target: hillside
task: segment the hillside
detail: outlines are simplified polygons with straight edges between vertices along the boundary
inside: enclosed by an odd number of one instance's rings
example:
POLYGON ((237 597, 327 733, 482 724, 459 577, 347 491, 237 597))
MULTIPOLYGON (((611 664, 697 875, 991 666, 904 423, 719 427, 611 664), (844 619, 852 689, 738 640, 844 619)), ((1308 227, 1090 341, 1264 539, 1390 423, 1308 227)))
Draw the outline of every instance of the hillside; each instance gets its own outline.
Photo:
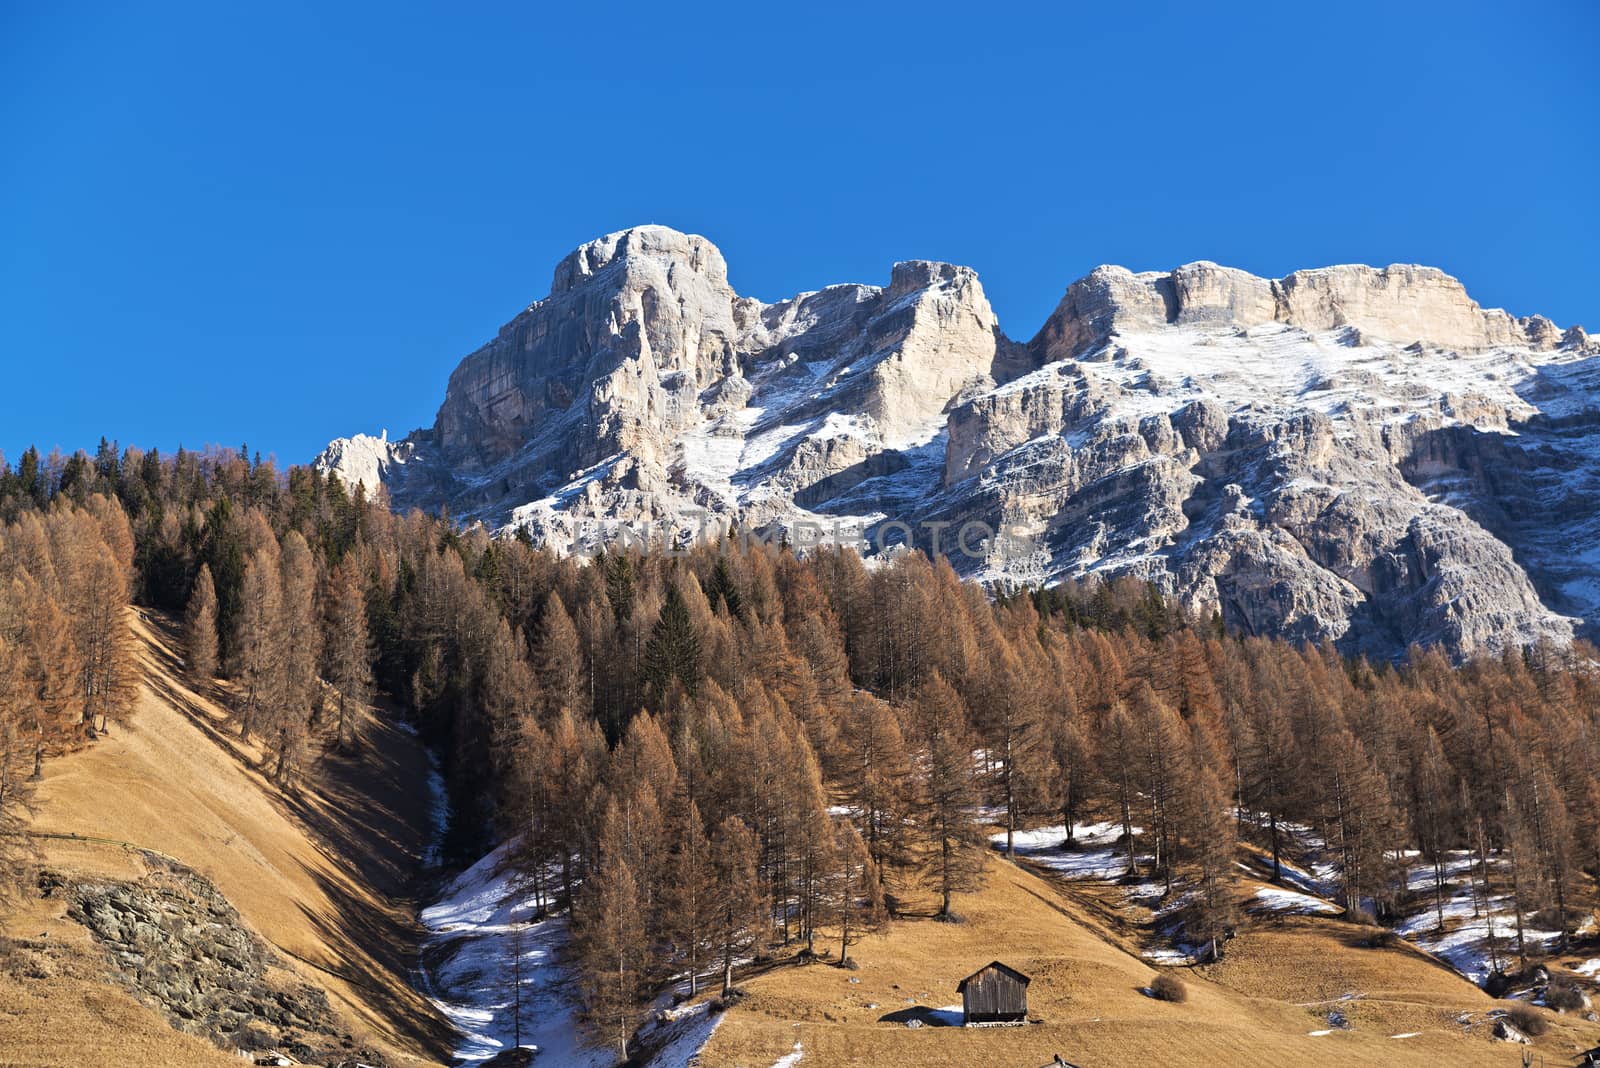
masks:
MULTIPOLYGON (((1441 964, 1408 948, 1364 949, 1348 924, 1311 916, 1256 923, 1232 942, 1222 964, 1171 970, 1186 982, 1190 998, 1182 1005, 1153 1000, 1143 992, 1159 971, 1126 949, 1101 915, 1055 883, 1000 859, 990 859, 985 889, 959 902, 964 923, 953 925, 926 919, 902 921, 850 949, 860 968, 849 972, 825 964, 776 968, 741 982, 748 992, 714 1032, 700 1063, 708 1068, 771 1063, 798 1052, 786 1065, 962 1066, 975 1064, 1050 1065, 1056 1053, 1079 1065, 1105 1066, 1183 1063, 1275 1066, 1307 1063, 1360 1065, 1515 1064, 1517 1048, 1491 1039, 1491 1013, 1504 1007, 1441 964), (1013 1028, 957 1029, 939 1026, 939 1009, 960 1009, 959 979, 997 958, 1030 974, 1029 1012, 1041 1022, 1013 1028), (925 1020, 918 1029, 881 1019, 888 1014, 925 1020), (1329 1012, 1341 1013, 1349 1029, 1330 1024, 1329 1012)), ((1536 1041, 1535 1052, 1555 1064, 1600 1040, 1600 1025, 1552 1016, 1552 1031, 1536 1041)))
MULTIPOLYGON (((1056 1053, 1084 1065, 1131 1065, 1186 1057, 1212 1063, 1505 1064, 1516 1054, 1491 1038, 1494 1015, 1505 1008, 1442 963, 1410 947, 1367 949, 1359 928, 1316 915, 1254 916, 1219 964, 1180 969, 1191 994, 1182 1006, 1153 1000, 1144 991, 1159 971, 1140 955, 1142 932, 1125 922, 1121 889, 1103 880, 1090 885, 990 857, 982 891, 959 898, 960 924, 910 917, 850 948, 859 968, 848 972, 824 964, 760 966, 740 983, 748 995, 713 1025, 678 1028, 683 1037, 665 1057, 685 1056, 709 1034, 698 1063, 709 1068, 755 1064, 882 1065, 1048 1064, 1056 1053), (1033 975, 1029 1010, 1041 1022, 1020 1028, 965 1030, 938 1026, 960 1002, 954 985, 966 973, 996 957, 1033 975), (1331 1011, 1349 1026, 1330 1026, 1331 1011)), ((161 616, 137 616, 143 679, 136 715, 93 746, 48 763, 33 822, 36 833, 79 835, 85 840, 40 839, 42 867, 68 883, 159 880, 174 860, 209 880, 275 952, 277 985, 308 983, 326 992, 339 1031, 350 1033, 353 1048, 397 1066, 441 1063, 459 1042, 409 984, 415 962, 414 875, 422 869, 428 824, 427 759, 410 735, 372 716, 361 719, 358 756, 319 759, 298 792, 285 795, 248 767, 256 757, 219 729, 220 711, 209 695, 194 692, 177 674, 170 626, 161 616)), ((8 932, 23 945, 21 978, 0 985, 0 1044, 10 1065, 76 1065, 111 1054, 127 1064, 238 1064, 237 1059, 178 1029, 104 974, 106 958, 58 895, 28 901, 8 932)), ((1535 1047, 1556 1061, 1600 1041, 1600 1025, 1552 1015, 1553 1028, 1535 1047)), ((555 1014, 551 1037, 570 1047, 570 1015, 555 1014)), ((1250 899, 1261 884, 1244 879, 1237 893, 1250 899)), ((534 945, 536 959, 563 948, 534 945)))
MULTIPOLYGON (((179 675, 172 627, 162 616, 140 614, 135 624, 143 676, 136 711, 91 747, 47 762, 31 826, 39 834, 82 836, 86 841, 39 838, 41 867, 71 885, 109 880, 157 887, 186 876, 172 861, 210 881, 276 958, 267 981, 277 990, 308 985, 327 994, 331 1044, 379 1056, 395 1067, 436 1063, 447 1047, 443 1025, 408 982, 417 935, 412 894, 428 832, 425 754, 409 735, 370 715, 361 718, 355 756, 319 758, 293 793, 279 790, 251 768, 257 755, 221 729, 221 712, 209 694, 196 692, 179 675)), ((239 1064, 238 1059, 178 1030, 106 974, 108 956, 67 913, 68 895, 58 890, 47 899, 31 895, 6 932, 21 941, 20 978, 0 983, 0 1047, 6 1064, 239 1064)), ((194 959, 182 970, 200 975, 206 962, 194 959)))

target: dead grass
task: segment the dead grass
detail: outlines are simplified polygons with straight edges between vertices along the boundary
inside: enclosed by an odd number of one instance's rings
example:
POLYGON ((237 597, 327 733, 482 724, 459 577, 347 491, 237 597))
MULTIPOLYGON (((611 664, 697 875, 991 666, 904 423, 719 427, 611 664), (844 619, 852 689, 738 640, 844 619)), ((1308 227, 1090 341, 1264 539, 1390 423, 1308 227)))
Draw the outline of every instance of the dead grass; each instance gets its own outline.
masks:
MULTIPOLYGON (((749 995, 732 1009, 701 1057, 705 1068, 771 1064, 800 1042, 805 1063, 883 1068, 988 1065, 1049 1065, 1057 1052, 1073 1063, 1103 1066, 1173 1063, 1276 1066, 1311 1063, 1414 1065, 1508 1063, 1506 1046, 1489 1041, 1491 999, 1426 955, 1406 950, 1375 952, 1360 945, 1362 933, 1337 920, 1297 917, 1251 930, 1232 942, 1220 964, 1181 970, 1189 999, 1180 1004, 1156 1001, 1143 992, 1159 973, 1126 948, 1139 942, 1135 933, 1107 937, 1116 919, 1097 902, 1081 903, 1057 883, 993 858, 985 890, 957 902, 968 923, 953 926, 920 919, 903 921, 851 948, 861 968, 853 973, 821 964, 777 967, 740 981, 749 995), (997 957, 1031 975, 1029 1014, 1041 1022, 1018 1027, 966 1029, 884 1023, 879 1017, 909 1009, 959 1005, 958 980, 997 957), (1353 1025, 1348 1031, 1330 1027, 1328 1012, 1337 1010, 1353 1025)), ((1557 1025, 1537 1045, 1556 1057, 1600 1041, 1600 1027, 1584 1023, 1563 1032, 1557 1025)))
MULTIPOLYGON (((38 794, 35 830, 113 839, 168 854, 208 877, 302 978, 323 987, 356 1039, 371 1042, 398 1064, 439 1063, 449 1051, 443 1022, 407 982, 415 938, 411 879, 426 832, 425 757, 409 737, 373 717, 359 723, 362 746, 357 756, 329 755, 309 770, 298 792, 281 792, 251 767, 260 754, 231 736, 217 701, 188 687, 178 674, 169 622, 156 617, 135 624, 142 643, 144 683, 135 717, 92 746, 49 763, 38 794)), ((53 977, 0 983, 0 1064, 77 1065, 105 1060, 130 1065, 239 1063, 166 1026, 161 1017, 82 965, 99 960, 84 930, 62 916, 62 902, 33 900, 9 927, 10 932, 74 947, 53 977)), ((104 844, 46 839, 40 841, 44 864, 73 871, 131 877, 144 871, 140 854, 104 844)))

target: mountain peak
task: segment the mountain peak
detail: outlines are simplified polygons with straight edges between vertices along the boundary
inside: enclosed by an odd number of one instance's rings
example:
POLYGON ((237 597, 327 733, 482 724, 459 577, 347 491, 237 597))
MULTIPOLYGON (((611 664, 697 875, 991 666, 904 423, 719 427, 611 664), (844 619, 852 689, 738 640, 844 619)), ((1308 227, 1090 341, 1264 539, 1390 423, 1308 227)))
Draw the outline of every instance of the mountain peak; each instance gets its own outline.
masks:
POLYGON ((566 256, 556 267, 551 287, 551 296, 567 292, 617 263, 639 260, 651 260, 661 263, 677 263, 709 276, 715 283, 727 286, 727 267, 721 252, 713 243, 699 235, 687 234, 662 225, 646 224, 614 232, 585 243, 566 256))
POLYGON ((640 525, 799 531, 799 525, 912 543, 954 554, 957 570, 1000 582, 1133 574, 1248 633, 1343 642, 1348 649, 1388 656, 1416 640, 1463 653, 1600 631, 1600 556, 1572 555, 1570 545, 1600 543, 1600 363, 1585 333, 1478 307, 1458 280, 1432 267, 1338 265, 1270 279, 1205 260, 1142 274, 1106 264, 1073 283, 1032 344, 1006 338, 972 268, 921 259, 894 264, 886 287, 841 284, 769 304, 733 292, 721 252, 705 237, 644 225, 585 242, 559 263, 550 294, 518 315, 454 371, 434 425, 399 442, 361 437, 334 442, 317 463, 351 481, 384 485, 396 507, 438 508, 500 528, 520 527, 557 550, 574 550, 640 525), (975 530, 1022 534, 1032 550, 1016 555, 975 530))

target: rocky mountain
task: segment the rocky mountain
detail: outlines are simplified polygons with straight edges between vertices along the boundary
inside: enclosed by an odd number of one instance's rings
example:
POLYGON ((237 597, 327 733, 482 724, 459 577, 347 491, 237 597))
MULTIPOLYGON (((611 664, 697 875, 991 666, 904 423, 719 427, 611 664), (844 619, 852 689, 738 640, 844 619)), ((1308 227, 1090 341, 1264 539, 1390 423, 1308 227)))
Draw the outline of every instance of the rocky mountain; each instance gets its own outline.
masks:
POLYGON ((1594 632, 1600 613, 1600 347, 1580 329, 1480 308, 1456 280, 1433 268, 1339 266, 1266 279, 1206 262, 1143 275, 1105 266, 1073 284, 1032 342, 1008 339, 970 268, 920 261, 895 264, 887 287, 844 284, 769 304, 733 292, 722 255, 706 238, 643 226, 586 243, 557 265, 549 296, 525 309, 453 372, 434 426, 395 441, 362 435, 333 442, 316 462, 350 482, 385 487, 395 507, 439 508, 570 551, 628 532, 681 538, 706 527, 780 532, 794 544, 857 539, 871 551, 909 541, 948 553, 958 570, 995 581, 1040 582, 1090 574, 1138 574, 1248 633, 1337 640, 1344 648, 1387 655, 1413 642, 1441 643, 1456 655, 1594 632))

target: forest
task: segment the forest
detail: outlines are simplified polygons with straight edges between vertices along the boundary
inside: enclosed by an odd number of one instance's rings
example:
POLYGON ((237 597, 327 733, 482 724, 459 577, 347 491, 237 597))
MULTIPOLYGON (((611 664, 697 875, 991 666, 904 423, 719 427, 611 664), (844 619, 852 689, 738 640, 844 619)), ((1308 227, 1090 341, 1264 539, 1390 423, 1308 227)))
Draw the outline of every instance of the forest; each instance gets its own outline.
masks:
POLYGON ((349 706, 385 696, 441 755, 451 796, 450 853, 463 861, 508 842, 525 885, 548 910, 571 909, 574 953, 593 1039, 623 1051, 648 1002, 674 978, 733 988, 738 968, 784 944, 841 964, 864 932, 912 913, 960 922, 960 895, 977 888, 991 835, 1094 818, 1120 822, 1128 863, 1181 900, 1185 938, 1219 955, 1244 919, 1231 892, 1241 842, 1287 863, 1304 829, 1327 845, 1348 914, 1383 923, 1430 896, 1441 915, 1446 857, 1468 851, 1483 899, 1505 895, 1516 912, 1504 967, 1521 955, 1524 922, 1568 932, 1593 904, 1600 859, 1600 675, 1591 646, 1522 648, 1456 665, 1425 648, 1392 665, 1345 657, 1335 649, 1232 634, 1131 578, 998 593, 960 579, 947 563, 913 552, 870 564, 847 550, 796 555, 779 546, 733 537, 678 554, 615 551, 577 560, 420 512, 401 516, 307 467, 281 470, 240 448, 162 454, 103 443, 98 453, 0 460, 0 819, 8 888, 17 890, 27 857, 19 830, 44 760, 112 731, 134 706, 139 678, 124 614, 130 602, 183 619, 189 672, 225 680, 236 731, 264 742, 263 772, 290 788, 318 744, 356 745, 342 726, 349 706), (1418 857, 1436 872, 1431 889, 1406 885, 1418 857))

